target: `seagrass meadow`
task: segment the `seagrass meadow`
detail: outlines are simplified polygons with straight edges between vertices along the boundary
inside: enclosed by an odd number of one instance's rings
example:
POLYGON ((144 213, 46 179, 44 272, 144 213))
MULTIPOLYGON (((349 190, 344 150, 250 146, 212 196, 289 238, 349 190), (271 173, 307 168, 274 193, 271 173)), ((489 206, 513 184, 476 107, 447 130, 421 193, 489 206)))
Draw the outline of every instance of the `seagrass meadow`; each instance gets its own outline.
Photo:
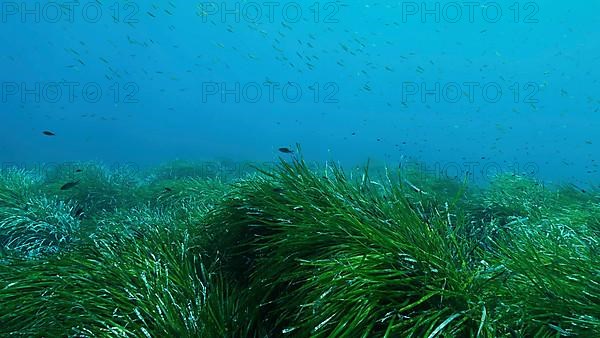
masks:
POLYGON ((273 168, 258 168, 235 177, 207 176, 192 163, 171 163, 142 172, 110 170, 98 163, 80 163, 76 171, 60 168, 44 173, 19 169, 4 169, 0 176, 0 337, 481 337, 600 337, 600 190, 584 190, 571 185, 547 186, 532 178, 510 174, 499 175, 485 186, 409 172, 370 167, 348 170, 335 166, 309 167, 300 156, 290 156, 273 168), (61 190, 70 180, 79 183, 61 190))

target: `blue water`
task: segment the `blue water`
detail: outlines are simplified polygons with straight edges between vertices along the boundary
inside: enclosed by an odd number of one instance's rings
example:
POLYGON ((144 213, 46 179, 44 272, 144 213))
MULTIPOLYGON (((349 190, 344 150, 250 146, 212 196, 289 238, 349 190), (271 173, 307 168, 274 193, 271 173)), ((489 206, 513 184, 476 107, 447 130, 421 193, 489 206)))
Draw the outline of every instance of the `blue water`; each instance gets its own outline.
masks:
POLYGON ((0 10, 1 77, 0 160, 4 166, 89 160, 147 166, 178 159, 200 161, 222 160, 273 161, 280 155, 276 149, 301 144, 304 157, 312 161, 334 160, 350 166, 368 161, 394 166, 407 161, 422 161, 434 172, 461 172, 472 168, 481 176, 493 171, 522 171, 548 181, 599 182, 600 140, 600 67, 600 2, 587 1, 483 2, 256 2, 82 1, 75 5, 69 2, 3 1, 0 10), (43 130, 53 131, 55 136, 42 135, 43 130))

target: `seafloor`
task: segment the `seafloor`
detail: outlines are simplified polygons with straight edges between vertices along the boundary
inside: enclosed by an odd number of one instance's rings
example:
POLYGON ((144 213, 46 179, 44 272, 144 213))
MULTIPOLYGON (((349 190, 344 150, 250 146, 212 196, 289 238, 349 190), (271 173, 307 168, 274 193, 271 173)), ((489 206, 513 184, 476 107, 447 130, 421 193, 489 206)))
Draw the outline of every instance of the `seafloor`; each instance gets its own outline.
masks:
POLYGON ((4 169, 0 176, 0 336, 34 337, 91 336, 132 337, 550 337, 567 336, 600 337, 600 190, 583 190, 571 185, 548 187, 531 178, 510 174, 499 175, 484 187, 422 174, 376 169, 345 172, 336 167, 312 168, 295 156, 267 169, 257 168, 230 178, 206 173, 205 167, 179 162, 144 171, 112 170, 91 162, 45 170, 4 169))

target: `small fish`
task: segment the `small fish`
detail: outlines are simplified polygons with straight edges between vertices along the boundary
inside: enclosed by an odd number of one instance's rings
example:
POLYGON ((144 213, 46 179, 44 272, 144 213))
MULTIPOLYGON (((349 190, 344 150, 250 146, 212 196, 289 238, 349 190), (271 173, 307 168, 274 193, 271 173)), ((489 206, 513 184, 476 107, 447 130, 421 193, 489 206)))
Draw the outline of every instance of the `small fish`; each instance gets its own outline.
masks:
POLYGON ((60 189, 61 190, 68 190, 74 187, 80 183, 79 179, 78 181, 70 182, 63 185, 60 189))
POLYGON ((46 131, 41 132, 43 133, 43 135, 50 136, 55 136, 55 133, 46 130, 46 131))
POLYGON ((164 190, 166 192, 172 192, 172 189, 167 187, 165 187, 164 190))
POLYGON ((282 147, 278 149, 280 153, 290 154, 294 153, 293 150, 290 149, 286 147, 282 147))
POLYGON ((81 169, 76 169, 75 171, 76 173, 80 173, 84 171, 81 169))

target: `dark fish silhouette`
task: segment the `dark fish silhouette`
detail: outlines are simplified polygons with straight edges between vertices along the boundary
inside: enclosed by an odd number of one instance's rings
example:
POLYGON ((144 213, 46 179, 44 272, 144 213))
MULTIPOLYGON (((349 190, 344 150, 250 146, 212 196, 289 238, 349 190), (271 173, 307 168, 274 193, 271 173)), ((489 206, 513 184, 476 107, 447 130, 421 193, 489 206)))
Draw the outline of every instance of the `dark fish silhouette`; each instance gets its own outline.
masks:
POLYGON ((55 136, 55 133, 45 130, 47 131, 43 131, 42 133, 47 136, 55 136))
POLYGON ((282 147, 278 149, 280 151, 278 152, 289 154, 294 153, 293 150, 290 149, 286 147, 282 147))
POLYGON ((172 192, 172 189, 168 187, 165 187, 164 190, 166 192, 172 192))
POLYGON ((83 217, 84 213, 84 208, 82 206, 78 206, 75 210, 73 214, 74 214, 74 216, 81 219, 83 217))
POLYGON ((84 170, 80 169, 76 169, 75 172, 78 173, 82 172, 84 170))
POLYGON ((79 181, 69 182, 63 185, 60 189, 61 190, 68 190, 74 187, 79 184, 80 181, 78 180, 79 181))

